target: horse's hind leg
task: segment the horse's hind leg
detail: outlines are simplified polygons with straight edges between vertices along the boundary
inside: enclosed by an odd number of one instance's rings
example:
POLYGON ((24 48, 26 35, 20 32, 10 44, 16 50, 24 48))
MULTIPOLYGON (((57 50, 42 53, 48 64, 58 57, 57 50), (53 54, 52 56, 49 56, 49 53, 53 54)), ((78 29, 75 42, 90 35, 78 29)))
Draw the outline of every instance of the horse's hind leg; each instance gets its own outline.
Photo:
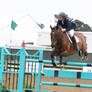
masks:
POLYGON ((54 54, 55 53, 51 52, 51 58, 53 66, 56 66, 55 61, 54 54))
POLYGON ((82 51, 82 55, 83 54, 81 59, 83 60, 87 60, 88 59, 88 55, 87 51, 82 51))
POLYGON ((81 58, 83 58, 83 52, 80 48, 78 52, 78 53, 81 58))
POLYGON ((84 59, 88 59, 88 55, 87 50, 84 54, 84 59))

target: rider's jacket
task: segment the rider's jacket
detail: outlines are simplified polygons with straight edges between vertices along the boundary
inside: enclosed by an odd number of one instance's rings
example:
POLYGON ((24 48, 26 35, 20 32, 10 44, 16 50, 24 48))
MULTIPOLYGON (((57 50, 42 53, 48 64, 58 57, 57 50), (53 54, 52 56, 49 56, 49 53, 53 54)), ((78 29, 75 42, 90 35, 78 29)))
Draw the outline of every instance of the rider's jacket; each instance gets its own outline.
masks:
POLYGON ((63 28, 67 30, 65 30, 66 32, 72 30, 70 29, 75 29, 76 27, 76 26, 73 22, 66 18, 62 21, 58 20, 57 25, 57 26, 61 26, 63 28))

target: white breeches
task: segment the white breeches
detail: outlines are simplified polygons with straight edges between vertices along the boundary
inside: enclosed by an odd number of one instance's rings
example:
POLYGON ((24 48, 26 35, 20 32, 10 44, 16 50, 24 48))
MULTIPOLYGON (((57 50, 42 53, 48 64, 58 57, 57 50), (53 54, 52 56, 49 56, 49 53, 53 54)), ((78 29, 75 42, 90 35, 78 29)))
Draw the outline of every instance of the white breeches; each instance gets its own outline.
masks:
POLYGON ((67 32, 72 38, 74 35, 74 29, 71 30, 67 32))

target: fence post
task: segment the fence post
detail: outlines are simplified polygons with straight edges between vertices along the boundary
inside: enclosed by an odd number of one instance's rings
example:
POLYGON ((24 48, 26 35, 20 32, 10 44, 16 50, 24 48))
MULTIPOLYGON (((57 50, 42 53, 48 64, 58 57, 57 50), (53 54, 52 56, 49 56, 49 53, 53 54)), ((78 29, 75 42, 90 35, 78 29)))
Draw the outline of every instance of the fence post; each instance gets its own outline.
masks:
MULTIPOLYGON (((38 71, 38 75, 37 86, 37 92, 40 92, 40 88, 41 76, 42 64, 43 63, 38 61, 39 65, 38 71)), ((44 59, 43 58, 43 50, 40 50, 39 59, 40 60, 44 59)))
POLYGON ((21 52, 20 57, 20 62, 19 73, 18 86, 17 92, 23 92, 23 85, 24 73, 24 66, 25 54, 25 47, 24 50, 21 52))
POLYGON ((4 65, 4 47, 2 47, 1 50, 1 58, 0 71, 0 92, 1 92, 2 88, 3 81, 3 77, 4 65))

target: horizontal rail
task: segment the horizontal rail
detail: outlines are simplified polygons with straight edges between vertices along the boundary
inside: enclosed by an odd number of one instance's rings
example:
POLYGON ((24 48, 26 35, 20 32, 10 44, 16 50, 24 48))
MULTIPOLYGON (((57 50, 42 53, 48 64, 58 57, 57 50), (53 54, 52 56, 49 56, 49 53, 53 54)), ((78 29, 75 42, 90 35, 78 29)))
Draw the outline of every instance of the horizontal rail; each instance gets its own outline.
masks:
POLYGON ((24 90, 31 91, 38 91, 35 89, 30 89, 24 88, 24 90))
POLYGON ((78 84, 66 83, 60 83, 48 82, 43 82, 40 84, 45 85, 58 86, 64 86, 73 87, 77 87, 88 88, 92 88, 92 85, 90 85, 78 84))
POLYGON ((70 71, 66 71, 62 70, 64 71, 60 70, 52 70, 44 69, 43 71, 45 76, 48 77, 55 77, 68 78, 81 79, 88 79, 92 80, 92 73, 90 72, 82 72, 70 71))
POLYGON ((9 73, 18 74, 19 72, 7 71, 2 71, 5 73, 9 73))
POLYGON ((16 92, 17 90, 8 89, 9 92, 11 91, 15 91, 16 92))
MULTIPOLYGON (((65 65, 78 66, 92 66, 92 64, 86 63, 74 62, 63 62, 64 66, 65 65)), ((26 61, 31 62, 42 63, 49 64, 53 64, 51 60, 45 60, 33 59, 26 59, 26 61)), ((60 64, 60 62, 59 61, 55 61, 56 64, 60 64)))
POLYGON ((43 90, 40 92, 58 92, 56 91, 51 91, 43 90))

